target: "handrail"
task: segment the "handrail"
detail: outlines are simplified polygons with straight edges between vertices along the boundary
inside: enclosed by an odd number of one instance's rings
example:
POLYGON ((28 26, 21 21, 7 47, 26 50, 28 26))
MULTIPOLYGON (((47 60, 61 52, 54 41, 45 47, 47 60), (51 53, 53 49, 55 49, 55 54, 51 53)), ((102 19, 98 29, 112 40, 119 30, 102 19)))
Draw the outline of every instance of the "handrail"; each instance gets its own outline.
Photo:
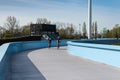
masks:
POLYGON ((73 55, 85 58, 99 62, 110 65, 117 67, 119 67, 120 69, 120 63, 119 65, 120 57, 120 46, 111 45, 105 44, 97 44, 95 41, 95 44, 93 40, 92 43, 88 42, 90 43, 83 41, 85 42, 80 41, 82 42, 78 41, 79 42, 75 41, 69 41, 68 43, 67 41, 68 47, 68 52, 73 55))
MULTIPOLYGON (((34 41, 20 42, 16 42, 6 43, 0 46, 0 80, 7 80, 9 73, 8 75, 9 71, 9 64, 10 66, 9 61, 10 57, 14 54, 16 54, 23 51, 27 50, 38 49, 43 48, 47 48, 48 46, 48 41, 46 40, 42 40, 40 41, 34 41)), ((62 40, 60 45, 62 46, 66 46, 67 45, 66 41, 67 42, 66 40, 62 40)), ((56 40, 53 40, 52 43, 51 47, 52 45, 52 47, 56 47, 56 40)))

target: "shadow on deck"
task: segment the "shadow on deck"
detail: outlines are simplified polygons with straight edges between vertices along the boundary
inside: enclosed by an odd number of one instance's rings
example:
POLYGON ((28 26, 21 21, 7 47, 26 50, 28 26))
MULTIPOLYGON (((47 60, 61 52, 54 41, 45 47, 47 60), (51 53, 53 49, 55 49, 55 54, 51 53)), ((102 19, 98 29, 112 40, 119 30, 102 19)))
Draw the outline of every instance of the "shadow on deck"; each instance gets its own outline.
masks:
POLYGON ((30 51, 26 51, 21 53, 20 53, 12 56, 10 60, 10 67, 11 65, 10 70, 10 80, 46 80, 44 76, 42 74, 35 66, 28 57, 28 55, 30 51))

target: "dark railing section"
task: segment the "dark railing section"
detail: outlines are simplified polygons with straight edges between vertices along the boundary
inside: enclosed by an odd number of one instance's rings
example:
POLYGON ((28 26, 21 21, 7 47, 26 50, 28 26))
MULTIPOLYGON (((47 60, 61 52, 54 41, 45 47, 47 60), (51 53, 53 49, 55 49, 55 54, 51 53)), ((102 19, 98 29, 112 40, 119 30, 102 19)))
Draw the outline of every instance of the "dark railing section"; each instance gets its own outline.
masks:
POLYGON ((104 44, 111 45, 115 45, 119 43, 120 43, 120 40, 112 39, 108 40, 77 40, 72 42, 82 43, 86 43, 97 44, 104 44))
POLYGON ((8 39, 0 39, 0 45, 5 44, 3 43, 13 42, 26 41, 32 41, 41 40, 41 36, 27 36, 18 38, 8 39))

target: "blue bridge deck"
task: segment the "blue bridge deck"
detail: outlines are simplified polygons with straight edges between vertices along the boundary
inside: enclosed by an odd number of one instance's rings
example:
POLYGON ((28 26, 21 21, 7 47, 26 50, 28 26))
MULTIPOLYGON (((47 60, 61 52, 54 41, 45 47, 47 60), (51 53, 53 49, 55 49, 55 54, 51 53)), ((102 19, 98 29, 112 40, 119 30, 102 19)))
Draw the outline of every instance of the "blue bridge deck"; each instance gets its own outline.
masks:
POLYGON ((67 47, 62 47, 59 49, 58 50, 55 46, 54 48, 48 49, 49 48, 33 50, 21 52, 21 53, 13 55, 10 60, 11 68, 10 66, 11 71, 10 80, 120 80, 120 69, 118 68, 107 65, 100 63, 85 59, 78 57, 72 55, 67 53, 66 48, 67 47))

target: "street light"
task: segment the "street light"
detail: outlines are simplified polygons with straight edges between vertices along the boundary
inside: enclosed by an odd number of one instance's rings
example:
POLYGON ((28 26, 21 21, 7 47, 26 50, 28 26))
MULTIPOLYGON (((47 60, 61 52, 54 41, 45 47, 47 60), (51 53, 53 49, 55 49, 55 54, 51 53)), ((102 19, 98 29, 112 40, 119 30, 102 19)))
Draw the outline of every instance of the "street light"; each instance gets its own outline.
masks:
POLYGON ((92 30, 92 0, 88 0, 88 39, 92 39, 92 32, 91 34, 92 30))

